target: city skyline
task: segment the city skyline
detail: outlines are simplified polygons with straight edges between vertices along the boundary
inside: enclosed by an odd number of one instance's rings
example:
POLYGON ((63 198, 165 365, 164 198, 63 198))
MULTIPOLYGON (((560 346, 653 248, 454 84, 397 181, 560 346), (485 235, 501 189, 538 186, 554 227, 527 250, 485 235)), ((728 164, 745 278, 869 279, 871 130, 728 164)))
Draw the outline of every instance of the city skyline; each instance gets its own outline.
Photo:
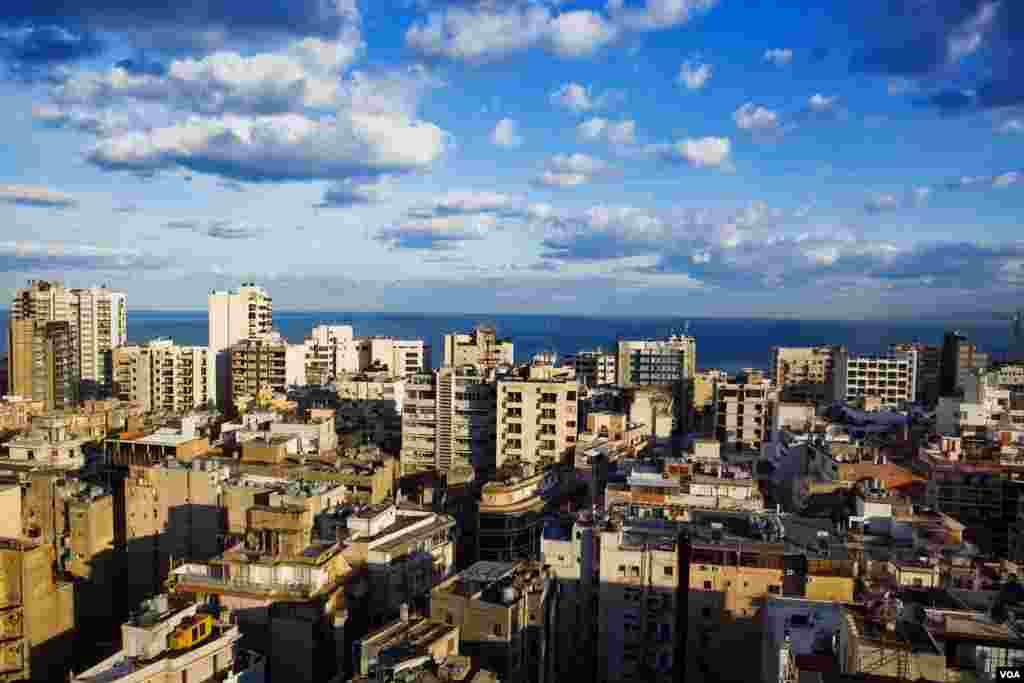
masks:
POLYGON ((1011 76, 1020 64, 1024 22, 1011 2, 929 2, 913 11, 912 3, 831 3, 826 9, 795 1, 754 8, 725 0, 648 0, 641 2, 474 1, 298 2, 284 10, 223 0, 189 13, 146 2, 126 14, 111 0, 88 0, 66 17, 48 3, 15 3, 0 10, 0 95, 13 115, 2 139, 10 152, 0 164, 0 217, 9 227, 0 243, 0 292, 5 300, 30 277, 59 277, 73 287, 104 283, 130 293, 132 309, 200 309, 209 291, 255 280, 273 292, 277 309, 704 316, 910 317, 1018 308, 1024 256, 1018 221, 1023 212, 1024 93, 1011 76))

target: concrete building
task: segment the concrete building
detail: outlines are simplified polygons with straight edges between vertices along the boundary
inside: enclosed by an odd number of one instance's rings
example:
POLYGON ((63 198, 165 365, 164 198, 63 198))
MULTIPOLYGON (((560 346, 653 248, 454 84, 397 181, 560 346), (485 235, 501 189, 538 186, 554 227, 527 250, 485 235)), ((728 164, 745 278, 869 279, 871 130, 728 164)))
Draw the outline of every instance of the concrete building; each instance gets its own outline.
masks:
POLYGON ((406 606, 397 619, 365 635, 354 644, 354 677, 366 677, 368 682, 372 674, 383 668, 395 668, 397 658, 406 659, 426 657, 435 665, 441 665, 450 657, 457 656, 459 651, 459 627, 411 614, 406 606))
POLYGON ((74 628, 74 584, 57 580, 54 569, 56 559, 53 545, 37 544, 26 540, 5 538, 0 540, 0 609, 4 610, 0 625, 0 681, 52 681, 65 680, 72 651, 71 647, 74 628))
POLYGON ((0 398, 0 435, 8 435, 13 433, 27 431, 30 427, 33 416, 41 414, 46 410, 43 402, 14 396, 0 398))
POLYGON ((433 471, 437 469, 436 451, 437 421, 437 377, 434 372, 413 374, 406 377, 405 399, 401 416, 402 425, 401 442, 401 472, 403 476, 425 471, 433 471))
POLYGON ((355 347, 357 354, 359 370, 384 369, 393 377, 404 377, 413 373, 432 370, 430 346, 422 340, 401 340, 390 337, 360 337, 356 341, 355 347))
POLYGON ((286 679, 300 683, 316 683, 330 679, 347 656, 345 628, 348 617, 343 587, 351 571, 337 540, 316 538, 314 516, 309 509, 291 506, 279 507, 256 505, 248 509, 244 539, 208 562, 186 562, 173 568, 169 583, 172 592, 194 596, 199 601, 215 600, 237 624, 256 650, 267 653, 268 680, 286 679))
POLYGON ((390 337, 355 337, 351 325, 320 325, 313 328, 310 335, 304 343, 307 381, 315 385, 327 385, 332 379, 348 374, 366 372, 386 372, 387 376, 401 378, 413 373, 431 370, 430 346, 421 340, 401 340, 390 337))
POLYGON ((579 383, 588 387, 614 385, 617 381, 617 353, 600 349, 578 352, 576 355, 565 360, 565 365, 574 368, 579 383))
POLYGON ((466 365, 457 367, 443 367, 437 372, 436 393, 436 451, 435 466, 438 471, 445 472, 458 465, 470 465, 479 473, 492 472, 497 469, 496 450, 497 399, 495 384, 487 380, 474 365, 466 365))
POLYGON ((620 340, 617 344, 617 384, 622 387, 629 387, 651 385, 674 384, 693 377, 696 373, 696 341, 693 337, 678 335, 674 335, 665 340, 620 340))
POLYGON ((484 484, 481 490, 476 524, 477 534, 477 559, 504 562, 537 558, 540 549, 540 541, 544 526, 544 516, 550 504, 562 488, 561 467, 552 467, 545 470, 536 470, 529 463, 518 466, 509 466, 498 473, 497 478, 484 484))
POLYGON ((964 379, 973 372, 987 367, 989 363, 989 358, 988 354, 980 352, 975 344, 969 341, 965 335, 956 331, 951 331, 944 335, 941 353, 939 387, 939 396, 957 396, 962 390, 964 379))
POLYGON ((443 367, 455 367, 472 366, 484 374, 503 365, 514 365, 514 349, 512 340, 498 338, 495 327, 488 325, 478 325, 469 333, 452 333, 444 335, 444 346, 443 367))
POLYGON ((431 620, 458 627, 461 652, 479 661, 491 671, 504 683, 540 683, 545 680, 550 658, 557 659, 557 653, 552 652, 551 632, 558 627, 554 619, 551 576, 538 562, 502 563, 478 562, 436 587, 431 594, 430 613, 431 620))
POLYGON ((345 529, 340 535, 346 545, 343 554, 354 570, 365 569, 368 588, 366 607, 371 621, 375 623, 397 616, 402 605, 421 605, 425 607, 432 589, 453 575, 455 568, 455 520, 450 516, 412 508, 399 507, 387 502, 358 510, 347 516, 345 529))
POLYGON ((942 349, 941 345, 935 345, 915 342, 911 343, 895 344, 890 347, 890 353, 894 354, 916 352, 917 356, 916 373, 916 401, 931 406, 939 399, 940 393, 942 349))
POLYGON ((67 419, 58 415, 33 418, 32 429, 28 432, 18 436, 4 444, 8 451, 8 456, 12 462, 35 466, 42 466, 58 469, 73 470, 82 468, 86 462, 84 448, 89 439, 78 438, 68 432, 67 419))
POLYGON ((580 386, 571 374, 549 366, 526 366, 499 377, 497 384, 498 401, 497 422, 497 454, 496 465, 499 469, 506 463, 530 463, 540 468, 567 462, 574 451, 579 429, 577 396, 580 386))
POLYGON ((289 380, 297 380, 300 372, 304 372, 305 356, 294 353, 291 346, 278 334, 273 333, 254 338, 243 339, 230 347, 231 405, 237 410, 241 411, 269 401, 273 395, 286 393, 289 386, 289 380))
POLYGON ((833 400, 834 367, 835 357, 845 347, 834 345, 810 347, 773 347, 772 352, 772 378, 781 395, 782 400, 796 402, 828 403, 833 400))
POLYGON ((209 372, 214 378, 216 400, 221 407, 229 407, 233 391, 231 371, 231 348, 242 340, 253 339, 272 332, 272 299, 265 289, 252 283, 244 283, 238 290, 226 291, 212 291, 208 298, 208 348, 210 367, 209 372))
POLYGON ((143 346, 122 346, 112 351, 113 395, 122 401, 136 403, 146 412, 186 413, 195 409, 205 408, 214 400, 215 378, 211 373, 207 347, 179 346, 167 339, 151 341, 143 346))
POLYGON ((835 365, 835 387, 834 400, 847 403, 874 402, 885 408, 898 407, 916 400, 917 392, 916 370, 918 363, 916 350, 912 349, 890 355, 864 356, 852 356, 845 352, 837 354, 835 365))
POLYGON ((756 383, 719 382, 715 385, 714 412, 717 438, 727 450, 749 450, 760 451, 762 442, 770 439, 770 433, 775 407, 778 401, 778 393, 772 382, 766 380, 756 383))
POLYGON ((76 319, 75 324, 78 340, 80 377, 83 383, 83 392, 87 395, 104 395, 109 392, 112 378, 109 352, 127 343, 127 294, 112 291, 103 286, 70 290, 73 297, 72 314, 76 319))
POLYGON ((60 283, 37 280, 30 280, 27 287, 16 291, 12 301, 8 318, 8 356, 9 394, 54 403, 50 385, 53 370, 52 363, 48 358, 48 340, 52 333, 65 337, 62 343, 68 346, 67 353, 69 357, 62 360, 77 370, 79 362, 76 319, 74 314, 75 296, 60 283), (48 329, 49 323, 65 323, 67 327, 56 326, 48 329))
POLYGON ((173 604, 165 593, 143 603, 137 615, 122 626, 122 648, 103 661, 71 678, 72 683, 168 683, 172 681, 223 681, 227 683, 240 683, 246 679, 244 673, 263 674, 263 660, 261 656, 240 649, 241 631, 237 626, 215 618, 212 623, 212 632, 195 646, 176 649, 169 646, 172 634, 190 626, 194 629, 202 616, 215 616, 194 604, 173 604))

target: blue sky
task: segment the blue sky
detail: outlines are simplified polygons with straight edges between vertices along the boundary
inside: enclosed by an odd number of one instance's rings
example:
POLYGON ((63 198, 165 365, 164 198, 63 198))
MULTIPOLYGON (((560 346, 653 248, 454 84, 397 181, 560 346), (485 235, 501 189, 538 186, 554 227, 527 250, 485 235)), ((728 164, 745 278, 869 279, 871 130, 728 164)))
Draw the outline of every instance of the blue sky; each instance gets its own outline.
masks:
POLYGON ((71 16, 59 0, 15 0, 0 7, 0 104, 7 114, 0 136, 0 285, 5 298, 29 277, 60 277, 72 285, 103 283, 126 289, 135 308, 199 308, 208 290, 252 279, 267 284, 281 309, 585 313, 703 315, 909 316, 1018 307, 1024 282, 1024 81, 1024 8, 1007 0, 878 0, 829 2, 710 0, 450 0, 294 0, 219 0, 175 3, 80 0, 71 16))

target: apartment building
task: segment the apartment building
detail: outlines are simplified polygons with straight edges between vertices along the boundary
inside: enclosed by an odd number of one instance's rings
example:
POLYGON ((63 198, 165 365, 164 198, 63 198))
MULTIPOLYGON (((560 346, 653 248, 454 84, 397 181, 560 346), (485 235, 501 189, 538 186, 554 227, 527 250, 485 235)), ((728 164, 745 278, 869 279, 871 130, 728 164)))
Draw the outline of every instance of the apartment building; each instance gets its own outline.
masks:
POLYGON ((437 419, 437 378, 434 372, 422 372, 406 376, 405 399, 401 416, 401 472, 403 476, 437 469, 436 451, 437 419))
POLYGON ((811 347, 773 347, 772 352, 772 378, 780 392, 782 400, 796 402, 812 402, 816 403, 831 402, 833 398, 834 369, 835 357, 845 347, 834 345, 811 347))
POLYGON ((209 354, 206 347, 188 346, 178 346, 168 339, 152 340, 144 346, 134 345, 115 348, 111 353, 113 393, 120 400, 138 404, 144 412, 162 411, 172 413, 184 413, 200 408, 206 408, 214 398, 215 378, 210 372, 209 354))
POLYGON ((677 383, 693 377, 696 373, 696 340, 692 336, 672 335, 668 339, 658 340, 620 340, 617 344, 616 360, 617 384, 622 387, 629 387, 677 383))
POLYGON ((955 396, 961 392, 964 381, 972 372, 986 368, 989 364, 989 357, 987 353, 980 352, 975 344, 969 341, 965 335, 957 331, 952 331, 945 334, 941 351, 939 390, 940 396, 955 396))
POLYGON ((534 366, 518 368, 507 374, 499 376, 497 383, 498 406, 497 417, 497 455, 496 466, 500 468, 506 463, 530 463, 542 468, 567 462, 574 450, 579 430, 577 397, 580 386, 571 372, 549 366, 534 366))
POLYGON ((452 333, 444 335, 444 348, 443 365, 453 367, 472 366, 485 374, 503 365, 514 365, 514 349, 512 340, 497 337, 496 327, 488 325, 479 325, 468 333, 452 333))
POLYGON ((721 382, 715 384, 714 395, 714 421, 717 437, 724 447, 730 450, 751 450, 760 451, 762 442, 770 439, 774 411, 778 401, 778 392, 771 381, 765 380, 755 383, 721 382))
POLYGON ((230 405, 233 389, 231 370, 232 362, 232 347, 243 340, 252 339, 272 332, 272 299, 265 289, 252 283, 244 283, 236 290, 211 292, 208 298, 208 350, 211 367, 209 371, 214 376, 215 394, 219 406, 226 407, 230 405))
POLYGON ((286 678, 297 683, 318 683, 331 677, 346 657, 344 582, 352 571, 336 539, 323 540, 315 537, 314 514, 306 508, 257 505, 248 509, 245 535, 242 540, 208 562, 185 562, 173 568, 168 585, 173 593, 194 596, 199 603, 214 599, 259 651, 267 653, 267 670, 271 680, 286 678))
POLYGON ((459 656, 459 628, 454 626, 412 614, 406 606, 397 619, 367 634, 354 643, 354 678, 364 677, 367 682, 380 679, 371 675, 383 669, 396 670, 404 660, 427 658, 436 666, 441 665, 449 658, 459 656))
POLYGON ((887 355, 852 356, 846 352, 837 353, 835 367, 834 400, 848 403, 873 402, 882 407, 893 408, 915 401, 917 393, 916 371, 918 362, 916 350, 912 349, 887 355))
POLYGON ((613 385, 617 382, 617 353, 598 348, 599 349, 579 351, 576 355, 565 360, 565 365, 575 369, 576 376, 580 384, 589 387, 613 385))
POLYGON ((474 365, 457 366, 438 369, 436 387, 436 467, 438 471, 445 472, 458 465, 471 465, 478 473, 495 471, 497 467, 496 452, 497 397, 495 384, 487 379, 474 365))
POLYGON ((605 521, 598 528, 599 586, 597 629, 598 656, 596 680, 612 682, 637 680, 658 681, 685 680, 683 676, 675 677, 677 666, 686 666, 685 634, 687 630, 690 566, 688 541, 680 539, 679 529, 673 524, 654 524, 632 519, 619 522, 605 521))
POLYGON ((269 401, 272 396, 286 393, 289 387, 304 384, 305 353, 303 347, 290 345, 277 332, 241 340, 230 347, 231 404, 237 410, 256 404, 269 401))
POLYGON ((69 418, 59 415, 44 415, 33 418, 31 430, 16 436, 4 444, 11 462, 33 467, 41 467, 64 470, 77 470, 86 465, 85 447, 89 439, 77 437, 69 432, 68 427, 69 418))
POLYGON ((383 368, 394 377, 404 377, 412 373, 431 370, 431 362, 430 346, 422 340, 402 340, 391 337, 358 337, 355 345, 360 370, 383 368))
POLYGON ((890 348, 890 353, 895 355, 903 353, 916 352, 916 400, 921 403, 932 405, 938 400, 940 393, 942 354, 942 346, 916 342, 911 343, 893 344, 890 348))
POLYGON ((310 335, 304 342, 305 352, 305 366, 306 380, 309 385, 320 386, 328 384, 332 379, 343 373, 353 373, 360 370, 352 325, 317 325, 312 328, 310 335))
POLYGON ((8 320, 8 355, 9 394, 39 400, 47 400, 48 391, 52 389, 49 383, 53 368, 48 356, 48 341, 52 333, 61 337, 60 345, 70 347, 67 351, 70 357, 57 359, 77 370, 79 358, 77 343, 77 321, 74 313, 76 297, 60 283, 40 280, 30 280, 27 287, 16 291, 11 304, 8 320), (68 327, 60 326, 48 327, 48 323, 65 323, 68 327))
POLYGON ((223 681, 227 683, 239 683, 247 679, 246 674, 260 676, 263 672, 263 661, 261 656, 241 650, 239 643, 243 635, 237 626, 221 620, 218 615, 195 603, 188 604, 165 593, 143 602, 137 613, 121 627, 121 649, 101 662, 71 678, 71 683, 89 683, 97 681, 108 683, 165 683, 169 681, 223 681), (186 630, 207 629, 205 618, 209 618, 210 634, 193 646, 172 646, 173 636, 186 630))
POLYGON ((552 617, 553 586, 551 574, 538 562, 499 563, 495 562, 478 562, 433 589, 430 602, 430 616, 432 620, 459 628, 460 648, 463 654, 473 657, 505 683, 540 683, 546 680, 549 658, 557 658, 557 653, 552 651, 551 634, 559 627, 552 617))
POLYGON ((76 319, 75 324, 77 329, 80 358, 79 363, 80 373, 84 391, 92 395, 105 394, 109 391, 112 378, 109 352, 127 343, 127 298, 125 293, 112 291, 103 286, 70 290, 73 297, 72 314, 76 319))
POLYGON ((476 546, 478 560, 505 562, 536 558, 540 549, 540 541, 544 525, 544 516, 562 488, 561 469, 554 467, 541 471, 535 471, 532 465, 526 464, 520 466, 509 466, 499 472, 496 479, 485 483, 481 490, 475 527, 477 531, 476 546))

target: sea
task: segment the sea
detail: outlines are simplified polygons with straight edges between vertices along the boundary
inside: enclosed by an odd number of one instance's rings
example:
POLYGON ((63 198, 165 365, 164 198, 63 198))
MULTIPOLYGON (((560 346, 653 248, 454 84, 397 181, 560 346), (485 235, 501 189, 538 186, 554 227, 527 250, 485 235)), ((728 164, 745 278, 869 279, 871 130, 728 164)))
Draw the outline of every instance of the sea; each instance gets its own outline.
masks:
MULTIPOLYGON (((291 342, 301 342, 315 325, 325 323, 352 324, 356 336, 389 336, 408 339, 421 338, 431 344, 435 367, 442 359, 442 336, 448 332, 466 330, 479 323, 495 324, 500 336, 513 338, 516 361, 526 361, 541 351, 554 351, 560 358, 583 349, 613 349, 618 339, 658 338, 684 331, 697 339, 697 365, 701 368, 717 368, 732 372, 745 368, 769 368, 772 346, 807 346, 825 344, 844 344, 854 353, 883 353, 891 344, 905 342, 941 343, 945 331, 958 330, 998 360, 1006 358, 1011 346, 1010 323, 994 319, 829 321, 823 320, 711 318, 593 317, 546 315, 428 315, 403 313, 274 311, 275 328, 291 342)), ((133 344, 164 336, 186 345, 206 345, 208 334, 206 311, 163 311, 129 310, 128 337, 133 344)), ((6 333, 0 340, 0 353, 6 352, 6 333)), ((0 312, 0 321, 6 331, 6 310, 0 312)))

